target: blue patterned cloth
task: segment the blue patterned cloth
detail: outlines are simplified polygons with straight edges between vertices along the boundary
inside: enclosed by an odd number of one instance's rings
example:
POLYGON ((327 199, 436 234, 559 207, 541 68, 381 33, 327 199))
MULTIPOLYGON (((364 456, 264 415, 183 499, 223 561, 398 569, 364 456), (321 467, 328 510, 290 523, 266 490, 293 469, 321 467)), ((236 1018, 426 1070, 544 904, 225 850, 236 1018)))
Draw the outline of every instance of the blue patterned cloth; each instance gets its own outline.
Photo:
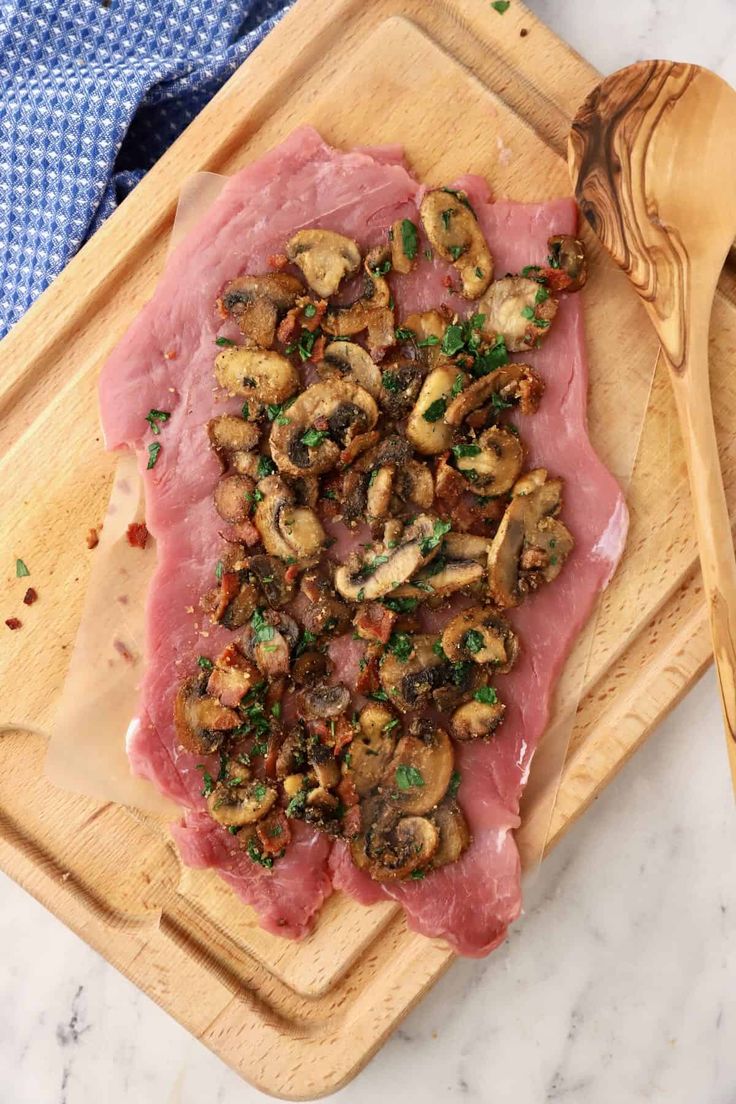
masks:
POLYGON ((278 20, 290 0, 0 0, 0 335, 4 334, 64 266, 278 20))

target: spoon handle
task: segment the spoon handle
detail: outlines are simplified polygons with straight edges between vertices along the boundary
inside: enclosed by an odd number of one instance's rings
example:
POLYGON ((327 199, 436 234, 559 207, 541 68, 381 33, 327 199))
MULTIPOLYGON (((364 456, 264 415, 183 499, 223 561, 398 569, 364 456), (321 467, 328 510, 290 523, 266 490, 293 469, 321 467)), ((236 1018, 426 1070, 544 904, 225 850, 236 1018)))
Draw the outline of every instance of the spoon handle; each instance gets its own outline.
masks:
POLYGON ((707 325, 693 319, 685 362, 675 368, 664 347, 663 352, 669 364, 685 448, 705 595, 708 607, 715 662, 727 739, 727 747, 733 786, 736 793, 736 560, 732 530, 722 477, 711 400, 708 370, 708 340, 707 325))

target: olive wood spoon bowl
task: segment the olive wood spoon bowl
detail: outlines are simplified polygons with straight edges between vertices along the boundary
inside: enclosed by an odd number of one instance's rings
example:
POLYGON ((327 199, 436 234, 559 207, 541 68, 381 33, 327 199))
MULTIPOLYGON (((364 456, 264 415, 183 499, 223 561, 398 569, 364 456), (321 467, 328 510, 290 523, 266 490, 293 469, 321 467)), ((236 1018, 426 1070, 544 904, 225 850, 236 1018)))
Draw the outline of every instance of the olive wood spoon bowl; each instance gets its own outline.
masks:
POLYGON ((709 319, 719 274, 736 235, 736 92, 715 74, 697 66, 664 61, 646 61, 622 69, 602 81, 577 112, 569 138, 569 164, 580 210, 603 245, 630 279, 641 298, 658 335, 668 366, 685 446, 705 593, 707 599, 733 785, 736 792, 736 558, 719 460, 709 385, 708 352, 709 319))

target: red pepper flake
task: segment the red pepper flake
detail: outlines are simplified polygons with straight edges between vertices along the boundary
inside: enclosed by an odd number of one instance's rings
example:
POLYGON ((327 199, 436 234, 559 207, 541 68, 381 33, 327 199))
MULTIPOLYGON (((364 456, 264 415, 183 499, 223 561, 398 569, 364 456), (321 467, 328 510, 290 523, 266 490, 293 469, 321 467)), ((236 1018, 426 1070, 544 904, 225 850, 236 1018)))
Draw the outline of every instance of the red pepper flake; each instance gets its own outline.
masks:
POLYGON ((22 626, 22 622, 17 617, 13 617, 5 620, 6 626, 12 631, 20 629, 22 626))
POLYGON ((309 358, 312 362, 317 363, 323 359, 326 345, 326 340, 324 335, 320 335, 317 339, 314 344, 309 358))
POLYGON ((149 533, 145 524, 134 522, 129 525, 127 529, 127 539, 129 544, 133 547, 144 549, 146 546, 149 533))
POLYGON ((94 549, 99 543, 99 536, 96 528, 90 528, 86 538, 86 543, 89 550, 94 549))
POLYGON ((288 258, 285 254, 279 253, 269 255, 268 259, 268 263, 271 268, 279 271, 284 269, 288 263, 288 258))
POLYGON ((37 592, 34 587, 29 587, 26 591, 23 600, 24 604, 30 606, 37 600, 38 596, 37 592))
POLYGON ((291 584, 297 580, 300 570, 299 566, 296 564, 288 566, 284 574, 285 582, 291 584))
POLYGON ((173 349, 169 349, 164 351, 164 359, 169 360, 175 360, 177 357, 177 351, 173 349))
POLYGON ((360 637, 374 642, 387 643, 391 635, 398 614, 377 603, 368 602, 362 605, 355 616, 353 623, 360 637))
POLYGON ((453 289, 454 286, 452 277, 448 274, 443 277, 442 282, 443 286, 448 289, 453 289))
POLYGON ((572 282, 571 277, 561 269, 554 269, 550 267, 542 267, 541 271, 538 275, 539 279, 544 282, 545 286, 554 291, 563 291, 567 290, 572 282))
POLYGON ((339 755, 345 747, 352 743, 355 735, 355 730, 351 722, 344 716, 340 716, 335 722, 333 751, 335 755, 339 755))
POLYGON ((297 327, 297 316, 299 312, 299 308, 292 308, 285 316, 282 320, 277 330, 277 338, 281 343, 288 344, 293 336, 297 327))

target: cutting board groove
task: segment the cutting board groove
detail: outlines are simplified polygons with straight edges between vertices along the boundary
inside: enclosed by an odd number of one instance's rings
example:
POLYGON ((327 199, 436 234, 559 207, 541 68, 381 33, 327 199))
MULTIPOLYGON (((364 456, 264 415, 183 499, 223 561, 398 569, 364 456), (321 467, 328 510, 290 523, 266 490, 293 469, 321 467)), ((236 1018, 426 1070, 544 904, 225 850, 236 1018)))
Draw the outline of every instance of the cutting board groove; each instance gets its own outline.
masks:
MULTIPOLYGON (((413 935, 389 902, 367 910, 337 895, 328 901, 313 936, 298 945, 269 936, 213 874, 183 868, 163 823, 150 815, 51 789, 43 774, 45 743, 73 644, 92 556, 85 546, 86 531, 102 519, 115 461, 101 450, 94 391, 99 367, 126 326, 150 295, 163 265, 182 181, 199 170, 230 174, 307 121, 338 146, 401 141, 418 175, 442 183, 469 169, 486 174, 495 192, 526 201, 570 192, 564 158, 568 122, 598 76, 516 1, 502 18, 483 0, 327 0, 301 0, 0 345, 0 443, 3 451, 2 560, 9 568, 3 591, 5 616, 19 615, 25 628, 4 636, 0 670, 0 866, 251 1082, 282 1097, 311 1099, 349 1081, 453 959, 443 944, 413 935), (29 562, 40 599, 31 610, 20 604, 26 581, 10 577, 19 554, 29 562), (42 677, 18 679, 17 671, 37 671, 42 656, 42 677)), ((711 661, 680 441, 665 372, 657 366, 630 491, 632 523, 627 555, 605 599, 605 631, 595 636, 550 830, 533 773, 518 839, 523 857, 556 842, 711 661)), ((602 457, 618 455, 610 376, 624 363, 646 375, 657 362, 658 348, 633 294, 590 242, 594 266, 585 309, 593 380, 589 414, 602 457)), ((736 415, 736 286, 729 270, 722 280, 712 326, 713 391, 729 503, 736 504, 736 443, 730 430, 736 415)))

